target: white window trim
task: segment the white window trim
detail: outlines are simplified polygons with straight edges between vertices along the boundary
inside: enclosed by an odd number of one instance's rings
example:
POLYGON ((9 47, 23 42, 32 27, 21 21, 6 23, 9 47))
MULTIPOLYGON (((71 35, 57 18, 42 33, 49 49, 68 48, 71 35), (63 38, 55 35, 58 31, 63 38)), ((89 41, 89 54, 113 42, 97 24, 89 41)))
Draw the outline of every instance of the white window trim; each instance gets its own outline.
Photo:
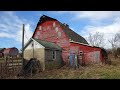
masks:
POLYGON ((53 23, 53 27, 56 27, 56 23, 54 21, 53 23))
POLYGON ((59 30, 58 26, 57 28, 56 26, 55 31, 58 32, 59 30))

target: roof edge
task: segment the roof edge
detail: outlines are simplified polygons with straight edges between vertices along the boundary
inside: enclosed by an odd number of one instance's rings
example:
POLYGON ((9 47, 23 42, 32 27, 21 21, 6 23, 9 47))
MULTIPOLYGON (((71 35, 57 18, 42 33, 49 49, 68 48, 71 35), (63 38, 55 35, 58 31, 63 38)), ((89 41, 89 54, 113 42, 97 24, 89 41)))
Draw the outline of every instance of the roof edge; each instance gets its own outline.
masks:
POLYGON ((38 26, 47 21, 48 20, 58 21, 58 20, 48 16, 43 14, 40 18, 37 24, 33 34, 32 37, 33 39, 33 35, 34 36, 38 26), (45 18, 46 18, 46 19, 45 20, 45 18))
MULTIPOLYGON (((61 48, 62 51, 62 47, 61 47, 55 43, 49 41, 38 39, 31 38, 40 44, 40 43, 36 40, 44 41, 48 43, 52 43, 56 45, 60 48, 61 48)), ((50 48, 46 48, 45 46, 45 49, 52 49, 50 48)), ((43 47, 44 45, 41 44, 43 47)))
POLYGON ((73 41, 70 40, 69 42, 73 43, 80 44, 91 47, 101 48, 102 47, 93 46, 86 44, 73 41))

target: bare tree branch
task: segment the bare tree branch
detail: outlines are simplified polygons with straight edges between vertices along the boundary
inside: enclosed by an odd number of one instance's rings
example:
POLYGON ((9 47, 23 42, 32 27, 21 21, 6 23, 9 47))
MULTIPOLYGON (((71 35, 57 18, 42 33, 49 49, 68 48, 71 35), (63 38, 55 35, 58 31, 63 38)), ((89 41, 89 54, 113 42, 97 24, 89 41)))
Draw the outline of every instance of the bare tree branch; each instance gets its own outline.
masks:
POLYGON ((108 40, 110 43, 112 47, 112 48, 116 48, 120 47, 120 33, 117 33, 113 36, 114 37, 108 40))
POLYGON ((89 33, 88 40, 88 41, 90 44, 90 45, 94 46, 103 47, 104 41, 104 35, 102 33, 96 32, 96 33, 92 35, 93 34, 89 33))

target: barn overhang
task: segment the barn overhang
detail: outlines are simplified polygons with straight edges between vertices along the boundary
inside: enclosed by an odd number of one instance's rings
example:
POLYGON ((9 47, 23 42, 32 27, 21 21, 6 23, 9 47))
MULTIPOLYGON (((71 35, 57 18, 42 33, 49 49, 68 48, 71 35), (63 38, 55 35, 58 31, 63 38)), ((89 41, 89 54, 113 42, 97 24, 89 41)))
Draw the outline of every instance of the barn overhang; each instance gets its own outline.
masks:
POLYGON ((42 48, 53 50, 57 50, 62 51, 62 48, 56 44, 54 43, 42 40, 38 40, 38 39, 31 38, 26 44, 23 50, 25 50, 29 44, 33 41, 38 43, 42 48))
POLYGON ((45 40, 33 39, 35 40, 40 44, 44 46, 46 48, 44 49, 57 50, 62 51, 62 48, 56 44, 51 42, 45 41, 45 40))
POLYGON ((102 48, 100 47, 94 46, 90 46, 90 45, 78 42, 71 40, 69 40, 70 43, 74 43, 86 46, 90 47, 94 48, 92 47, 98 48, 102 48))

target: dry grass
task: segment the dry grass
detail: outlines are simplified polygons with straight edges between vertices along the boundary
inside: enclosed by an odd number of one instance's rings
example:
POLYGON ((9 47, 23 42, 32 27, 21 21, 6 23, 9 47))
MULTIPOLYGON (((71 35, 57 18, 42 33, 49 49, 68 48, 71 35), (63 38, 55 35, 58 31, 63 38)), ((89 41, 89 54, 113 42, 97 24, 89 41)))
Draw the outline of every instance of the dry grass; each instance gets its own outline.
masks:
POLYGON ((0 58, 0 62, 4 61, 4 58, 0 58))
POLYGON ((74 68, 62 67, 61 69, 57 69, 41 72, 41 73, 34 76, 31 78, 38 79, 120 79, 120 59, 114 60, 113 58, 112 60, 112 65, 100 65, 96 64, 92 65, 92 64, 88 66, 84 67, 80 67, 80 68, 75 70, 74 68))
MULTIPOLYGON (((112 59, 112 64, 110 65, 100 65, 96 64, 92 65, 93 64, 83 67, 81 67, 75 70, 74 68, 64 67, 63 67, 59 69, 47 70, 38 74, 37 74, 32 77, 26 79, 120 79, 120 59, 112 59)), ((14 77, 13 79, 15 79, 14 77)))

